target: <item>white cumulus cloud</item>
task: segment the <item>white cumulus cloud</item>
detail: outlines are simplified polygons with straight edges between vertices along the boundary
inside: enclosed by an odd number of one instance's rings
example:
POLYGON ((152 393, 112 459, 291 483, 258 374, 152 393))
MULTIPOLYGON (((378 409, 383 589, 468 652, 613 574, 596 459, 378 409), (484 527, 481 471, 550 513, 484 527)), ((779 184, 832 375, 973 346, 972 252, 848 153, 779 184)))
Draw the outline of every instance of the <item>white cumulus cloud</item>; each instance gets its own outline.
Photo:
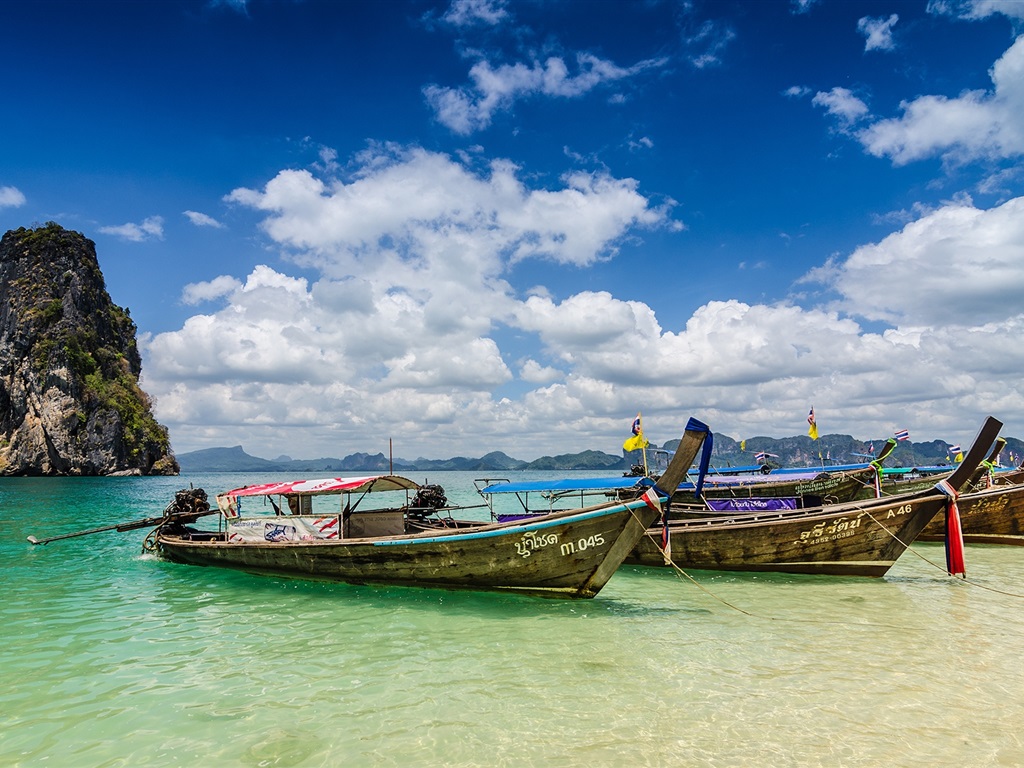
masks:
POLYGON ((866 37, 865 51, 878 50, 892 50, 895 46, 892 29, 900 18, 895 13, 886 18, 863 17, 858 20, 857 29, 866 37))
POLYGON ((541 285, 525 291, 512 283, 516 263, 542 257, 573 271, 614 255, 621 237, 670 222, 638 190, 635 183, 602 173, 568 175, 553 189, 527 185, 516 166, 498 159, 480 168, 422 149, 374 147, 349 179, 320 178, 303 171, 281 171, 261 189, 236 189, 227 199, 263 214, 263 232, 311 277, 296 277, 283 267, 256 266, 243 276, 224 275, 185 287, 183 302, 208 302, 179 329, 142 339, 147 384, 163 422, 201 445, 224 445, 226 433, 259 455, 337 456, 340 445, 387 451, 386 436, 399 438, 396 455, 444 457, 500 450, 527 459, 549 452, 551 433, 564 435, 564 452, 597 447, 616 453, 634 413, 643 409, 648 438, 660 442, 677 437, 691 414, 734 436, 801 434, 807 409, 813 402, 822 431, 872 436, 905 426, 921 436, 969 443, 969 430, 987 414, 1024 420, 1024 392, 1007 384, 1024 366, 1024 314, 1017 299, 1024 287, 1024 198, 984 210, 961 198, 931 210, 915 209, 900 230, 823 264, 803 281, 823 287, 827 298, 815 303, 750 304, 734 300, 707 302, 681 325, 667 327, 652 304, 585 289, 559 297, 541 285))
POLYGON ((902 165, 929 157, 940 156, 950 162, 964 162, 976 159, 1004 159, 1020 156, 1024 151, 1024 35, 1004 53, 991 69, 992 89, 966 91, 956 96, 930 94, 921 96, 901 104, 902 116, 875 121, 857 132, 856 136, 871 155, 890 158, 895 165, 902 165))
POLYGON ((212 217, 204 213, 187 210, 182 213, 189 219, 192 224, 202 227, 224 228, 223 224, 212 217))
POLYGON ((623 67, 589 53, 577 53, 573 71, 562 57, 552 56, 543 62, 504 64, 496 66, 485 60, 478 61, 469 71, 471 86, 453 88, 432 84, 424 87, 424 94, 438 121, 457 134, 466 135, 489 126, 495 113, 508 110, 519 100, 539 95, 563 98, 577 98, 604 84, 626 79, 646 70, 662 66, 665 59, 645 60, 629 67, 623 67))
POLYGON ((842 126, 848 126, 868 116, 869 110, 866 104, 850 90, 842 87, 836 87, 826 92, 818 92, 812 99, 812 104, 825 108, 828 113, 838 118, 842 126))
POLYGON ((454 0, 442 18, 451 25, 458 27, 471 26, 476 24, 495 25, 505 20, 509 16, 504 0, 454 0))
POLYGON ((151 216, 139 223, 128 223, 121 225, 100 227, 99 231, 105 234, 111 235, 127 241, 140 242, 149 239, 163 239, 163 219, 159 216, 151 216))
POLYGON ((188 305, 194 305, 226 296, 242 288, 242 283, 235 278, 227 275, 221 275, 209 281, 187 284, 184 288, 182 294, 182 302, 188 305))
POLYGON ((19 207, 25 204, 26 199, 23 193, 15 187, 11 186, 0 186, 0 207, 19 207))
POLYGON ((952 202, 917 219, 877 243, 862 246, 841 263, 815 270, 808 279, 821 280, 842 295, 841 305, 844 310, 872 320, 881 320, 901 326, 936 326, 940 327, 979 326, 1000 321, 1019 312, 1023 305, 1019 297, 1024 294, 1024 198, 1016 198, 989 210, 980 210, 968 202, 952 202))

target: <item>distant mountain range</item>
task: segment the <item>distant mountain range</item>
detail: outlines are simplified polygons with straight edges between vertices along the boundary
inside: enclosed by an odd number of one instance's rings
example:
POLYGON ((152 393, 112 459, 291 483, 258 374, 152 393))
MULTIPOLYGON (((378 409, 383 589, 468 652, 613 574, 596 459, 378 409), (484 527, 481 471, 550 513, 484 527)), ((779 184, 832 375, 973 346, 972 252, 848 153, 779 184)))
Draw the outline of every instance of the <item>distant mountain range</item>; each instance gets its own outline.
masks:
MULTIPOLYGON (((296 459, 285 456, 270 460, 249 455, 239 446, 198 450, 176 456, 182 472, 286 472, 298 474, 359 472, 374 473, 393 471, 400 474, 415 471, 498 471, 505 472, 526 470, 567 471, 579 470, 606 471, 610 474, 629 471, 632 466, 643 461, 642 452, 635 451, 618 456, 592 450, 577 453, 542 457, 529 462, 513 458, 498 450, 477 458, 461 457, 439 460, 420 458, 413 460, 395 458, 392 464, 384 454, 353 453, 343 458, 296 459)), ((751 466, 758 452, 768 453, 767 463, 777 466, 814 466, 868 461, 864 456, 879 450, 885 442, 885 438, 863 442, 846 435, 824 435, 816 442, 805 436, 782 438, 756 437, 740 442, 724 435, 715 434, 713 464, 718 467, 751 466)), ((899 443, 884 466, 898 467, 937 465, 951 462, 950 445, 942 441, 917 443, 907 440, 899 443)), ((1008 438, 1002 457, 1003 464, 1020 463, 1024 454, 1024 443, 1015 438, 1008 438)), ((664 465, 666 451, 673 452, 680 440, 671 440, 659 449, 653 445, 647 449, 649 465, 664 465)))
POLYGON ((461 457, 439 460, 419 458, 414 460, 394 459, 393 463, 383 454, 354 453, 343 458, 296 459, 284 456, 271 460, 255 457, 246 453, 240 445, 229 448, 213 448, 189 452, 177 457, 183 472, 292 472, 299 473, 322 472, 386 472, 392 469, 396 473, 416 471, 498 471, 535 470, 605 470, 612 472, 627 470, 631 465, 625 458, 594 451, 551 457, 543 457, 531 463, 512 458, 501 452, 493 452, 478 458, 461 457))

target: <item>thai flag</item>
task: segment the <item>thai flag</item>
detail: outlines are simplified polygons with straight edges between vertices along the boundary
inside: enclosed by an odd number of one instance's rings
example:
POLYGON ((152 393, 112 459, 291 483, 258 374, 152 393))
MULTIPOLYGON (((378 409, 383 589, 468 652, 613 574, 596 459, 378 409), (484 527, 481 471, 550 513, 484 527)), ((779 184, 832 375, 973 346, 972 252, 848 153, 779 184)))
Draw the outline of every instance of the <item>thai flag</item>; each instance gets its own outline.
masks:
POLYGON ((761 463, 767 461, 767 453, 763 452, 758 452, 755 456, 755 461, 761 463))
POLYGON ((948 447, 948 453, 953 455, 957 454, 961 452, 961 446, 959 444, 948 447))
POLYGON ((633 423, 631 431, 633 435, 637 435, 641 434, 641 417, 639 413, 633 423))
POLYGON ((658 512, 662 512, 661 501, 655 489, 651 487, 641 496, 642 500, 653 510, 658 512))
POLYGON ((869 443, 867 447, 867 451, 869 454, 873 454, 874 450, 873 443, 869 443))
POLYGON ((905 441, 909 439, 909 431, 906 429, 899 429, 894 434, 898 441, 905 441))

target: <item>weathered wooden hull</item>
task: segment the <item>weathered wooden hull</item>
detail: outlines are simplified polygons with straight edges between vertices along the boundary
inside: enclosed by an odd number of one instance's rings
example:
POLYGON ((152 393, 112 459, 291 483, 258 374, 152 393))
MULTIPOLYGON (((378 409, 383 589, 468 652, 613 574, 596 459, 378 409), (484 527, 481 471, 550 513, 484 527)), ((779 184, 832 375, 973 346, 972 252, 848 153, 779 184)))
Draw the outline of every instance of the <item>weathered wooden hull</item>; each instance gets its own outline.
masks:
POLYGON ((161 556, 182 563, 233 568, 250 572, 361 584, 380 584, 511 592, 557 598, 593 598, 660 514, 641 500, 575 510, 524 523, 484 524, 473 530, 456 529, 365 539, 320 540, 291 542, 257 542, 195 541, 175 535, 159 535, 156 542, 161 556))
MULTIPOLYGON (((718 484, 712 475, 705 479, 702 494, 703 498, 734 498, 738 499, 757 498, 789 498, 808 499, 807 507, 851 501, 859 497, 874 497, 874 468, 867 468, 862 470, 835 472, 822 471, 815 479, 787 479, 783 476, 774 477, 768 476, 740 484, 733 482, 718 484)), ((693 491, 677 490, 673 495, 673 504, 696 504, 693 491)))
MULTIPOLYGON (((975 543, 1024 545, 1024 484, 1011 485, 997 485, 981 491, 960 496, 957 502, 964 543, 975 543)), ((943 540, 945 528, 942 519, 935 519, 924 529, 919 538, 926 541, 943 540)))
MULTIPOLYGON (((947 498, 936 492, 925 495, 907 496, 827 506, 818 509, 673 521, 670 525, 671 559, 680 568, 743 571, 757 571, 882 577, 937 513, 945 509, 947 498)), ((626 563, 653 566, 667 566, 660 544, 662 531, 653 528, 626 559, 626 563)))

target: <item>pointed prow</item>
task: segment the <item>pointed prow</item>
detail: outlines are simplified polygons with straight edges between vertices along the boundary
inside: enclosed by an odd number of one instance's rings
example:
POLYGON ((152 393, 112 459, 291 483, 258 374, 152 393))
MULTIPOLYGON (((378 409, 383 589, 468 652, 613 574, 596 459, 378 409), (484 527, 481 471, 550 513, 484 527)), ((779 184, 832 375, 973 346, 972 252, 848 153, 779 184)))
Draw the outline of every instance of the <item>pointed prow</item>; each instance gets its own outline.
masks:
POLYGON ((697 492, 699 494, 710 460, 713 437, 708 426, 696 419, 691 418, 686 425, 681 441, 665 472, 660 476, 655 485, 661 495, 670 498, 687 475, 689 470, 703 444, 704 450, 702 457, 697 492))
POLYGON ((982 426, 964 459, 946 482, 956 491, 963 487, 990 453, 994 443, 999 436, 1003 423, 993 417, 989 416, 982 426))

